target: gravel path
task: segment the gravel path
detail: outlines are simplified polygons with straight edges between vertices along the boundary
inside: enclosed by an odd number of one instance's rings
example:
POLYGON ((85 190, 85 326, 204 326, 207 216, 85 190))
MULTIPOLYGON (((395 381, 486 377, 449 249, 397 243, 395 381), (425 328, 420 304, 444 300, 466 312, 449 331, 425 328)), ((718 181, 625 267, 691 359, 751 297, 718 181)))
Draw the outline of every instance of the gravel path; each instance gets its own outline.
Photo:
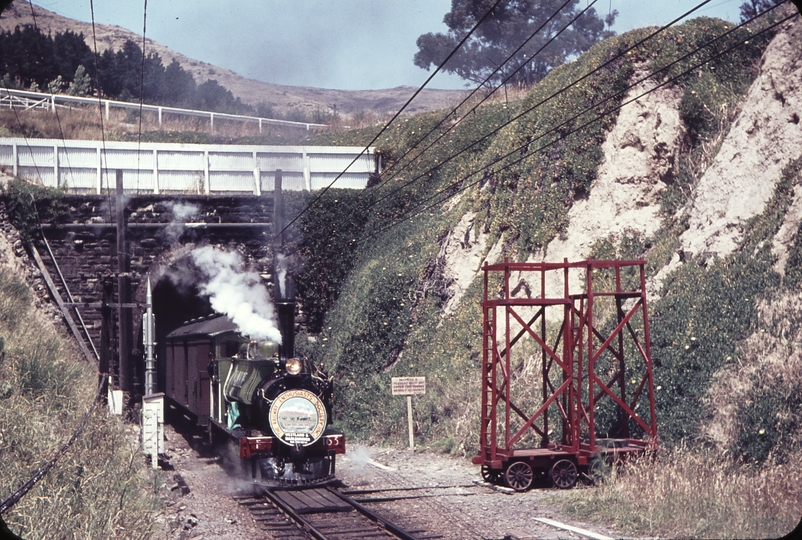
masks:
MULTIPOLYGON (((424 529, 427 534, 438 534, 447 539, 459 540, 516 538, 520 540, 539 539, 581 539, 585 537, 538 522, 535 518, 548 518, 613 537, 619 536, 614 532, 575 522, 544 501, 554 492, 547 488, 509 494, 479 484, 479 468, 466 459, 437 454, 351 445, 346 456, 338 458, 337 476, 353 494, 353 498, 407 497, 411 498, 386 502, 364 502, 367 506, 407 529, 424 529), (393 488, 406 488, 406 490, 386 491, 393 488), (357 493, 372 490, 382 491, 357 493)), ((231 477, 221 466, 218 458, 201 455, 191 436, 183 436, 168 425, 166 429, 166 446, 170 464, 174 469, 160 472, 164 487, 159 491, 167 506, 164 515, 160 516, 161 537, 170 540, 201 539, 227 539, 236 540, 269 539, 269 535, 257 527, 249 512, 234 501, 232 496, 247 484, 231 477)))

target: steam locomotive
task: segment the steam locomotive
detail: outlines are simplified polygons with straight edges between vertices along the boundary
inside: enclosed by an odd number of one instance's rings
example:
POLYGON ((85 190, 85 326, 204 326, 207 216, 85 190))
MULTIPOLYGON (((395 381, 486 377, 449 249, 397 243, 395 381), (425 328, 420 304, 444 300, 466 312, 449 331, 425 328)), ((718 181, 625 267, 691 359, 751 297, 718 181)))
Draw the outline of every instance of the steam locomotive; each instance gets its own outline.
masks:
POLYGON ((293 350, 291 334, 282 332, 283 348, 277 342, 252 340, 240 333, 236 325, 225 314, 191 320, 167 335, 165 345, 166 396, 180 409, 206 429, 211 439, 238 448, 240 464, 256 485, 303 485, 323 482, 334 476, 336 454, 345 454, 345 435, 331 428, 332 382, 325 372, 305 358, 287 357, 279 351, 293 350))

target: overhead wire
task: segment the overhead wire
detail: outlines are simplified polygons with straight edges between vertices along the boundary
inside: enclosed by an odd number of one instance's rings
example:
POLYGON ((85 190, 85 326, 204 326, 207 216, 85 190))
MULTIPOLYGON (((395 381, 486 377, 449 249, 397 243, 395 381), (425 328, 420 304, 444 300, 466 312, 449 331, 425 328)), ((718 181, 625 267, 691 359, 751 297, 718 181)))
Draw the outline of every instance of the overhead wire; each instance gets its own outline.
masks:
POLYGON ((405 103, 381 129, 355 158, 323 189, 288 223, 283 228, 283 229, 274 235, 273 240, 278 238, 316 203, 336 182, 379 138, 394 122, 400 115, 423 90, 434 77, 457 52, 467 40, 490 15, 502 0, 497 0, 480 19, 466 34, 426 80, 412 95, 405 103))
MULTIPOLYGON (((489 75, 467 96, 425 134, 417 140, 407 152, 394 162, 383 172, 382 176, 389 175, 390 171, 416 148, 453 115, 485 85, 513 58, 551 21, 573 0, 567 0, 548 18, 518 47, 489 75)), ((477 109, 484 103, 499 89, 505 86, 509 80, 528 64, 534 60, 540 53, 595 4, 597 0, 595 0, 572 19, 548 40, 533 54, 526 61, 522 63, 476 104, 461 116, 466 117, 477 109)), ((396 177, 410 165, 455 128, 455 123, 432 141, 420 152, 407 160, 403 167, 385 180, 389 180, 396 177)), ((380 184, 377 188, 382 188, 380 184)))
MULTIPOLYGON (((418 181, 431 175, 434 171, 468 151, 497 133, 502 129, 536 110, 557 97, 624 57, 630 52, 634 50, 714 0, 704 0, 666 24, 624 49, 584 75, 527 108, 456 152, 441 160, 434 166, 428 169, 370 203, 367 208, 376 206, 393 195, 407 188, 418 181)), ((435 144, 431 143, 413 159, 417 159, 435 144)), ((413 150, 414 146, 398 159, 400 161, 413 150)), ((453 127, 436 139, 435 143, 451 130, 453 127)), ((475 106, 466 115, 476 110, 475 106)))
MULTIPOLYGON (((37 164, 35 154, 30 144, 25 130, 13 101, 12 96, 5 77, 2 78, 3 85, 9 98, 10 107, 13 112, 22 136, 23 137, 34 167, 38 181, 44 186, 44 182, 41 173, 37 164)), ((34 27, 38 31, 36 23, 34 10, 32 4, 29 0, 34 27)), ((61 129, 61 124, 59 119, 58 124, 61 135, 62 141, 64 141, 63 131, 61 129)), ((56 184, 58 184, 58 178, 56 178, 56 184)), ((59 156, 55 156, 56 161, 59 156)))
MULTIPOLYGON (((525 154, 495 171, 500 172, 565 139, 571 135, 598 121, 628 104, 652 92, 665 85, 677 80, 705 64, 740 46, 738 43, 689 69, 678 75, 606 112, 598 117, 562 135, 555 140, 525 154)), ((525 149, 529 143, 520 146, 489 164, 451 184, 404 213, 402 217, 407 216, 413 210, 436 197, 451 191, 461 183, 478 173, 486 171, 492 166, 508 157, 525 149)), ((449 194, 427 206, 422 210, 412 215, 418 215, 434 207, 467 188, 477 185, 481 179, 463 186, 453 193, 449 194)), ((406 220, 399 218, 396 222, 374 232, 362 241, 366 241, 383 233, 406 220)), ((752 35, 756 37, 772 29, 795 16, 791 15, 752 35)))
POLYGON ((373 202, 371 206, 375 206, 387 198, 426 177, 435 170, 463 154, 486 140, 491 136, 496 134, 504 128, 536 110, 545 104, 576 86, 586 79, 604 69, 664 31, 713 0, 705 0, 699 4, 681 15, 620 52, 581 77, 522 111, 455 153, 443 159, 435 166, 414 177, 373 202))
MULTIPOLYGON (((144 95, 144 83, 146 59, 146 50, 147 6, 147 0, 144 0, 143 15, 142 55, 140 77, 139 121, 138 124, 137 147, 137 174, 136 187, 137 195, 139 192, 140 168, 139 166, 140 162, 141 141, 143 117, 144 95)), ((154 177, 154 186, 156 185, 157 179, 154 177)), ((153 164, 155 169, 157 164, 153 164)))
MULTIPOLYGON (((90 0, 91 21, 92 29, 93 48, 95 65, 95 83, 98 100, 98 106, 101 134, 102 148, 100 162, 100 168, 99 189, 102 194, 103 186, 103 178, 105 170, 107 182, 106 191, 108 207, 109 222, 113 221, 111 206, 110 189, 108 175, 108 167, 105 130, 103 115, 103 104, 101 94, 99 58, 96 36, 96 32, 94 10, 94 0, 90 0), (102 166, 105 157, 106 167, 102 166)), ((113 262, 112 264, 112 273, 113 271, 113 262)))
MULTIPOLYGON (((66 141, 63 130, 57 105, 55 104, 54 93, 50 87, 48 86, 47 90, 51 97, 53 105, 53 113, 55 114, 60 135, 65 151, 65 156, 67 163, 70 176, 74 184, 74 178, 67 148, 66 141)), ((37 22, 32 0, 29 0, 29 3, 34 29, 39 33, 37 22)), ((56 155, 54 155, 54 163, 58 163, 59 156, 56 150, 56 155)), ((54 182, 56 187, 59 187, 59 179, 57 175, 54 182)), ((40 177, 40 181, 42 181, 41 176, 40 177)))
MULTIPOLYGON (((639 95, 624 102, 606 111, 597 117, 561 135, 556 139, 529 152, 528 148, 533 141, 528 141, 480 168, 439 190, 434 194, 408 209, 392 223, 373 232, 360 241, 363 243, 389 230, 405 221, 410 214, 428 202, 442 195, 452 191, 467 180, 475 175, 488 170, 493 166, 518 153, 519 157, 494 172, 505 170, 538 153, 550 147, 629 104, 662 87, 683 77, 689 73, 743 45, 740 41, 698 63, 679 74, 666 80, 639 95)), ((587 112, 611 100, 657 74, 666 70, 677 63, 700 51, 719 39, 747 25, 785 2, 782 2, 738 25, 678 59, 631 84, 626 88, 573 116, 554 128, 540 135, 534 140, 538 140, 562 127, 587 112)), ((481 179, 462 186, 455 192, 451 193, 419 211, 413 214, 418 215, 430 209, 462 191, 479 183, 481 179)), ((792 14, 776 22, 754 34, 752 38, 760 36, 799 14, 792 14)))
MULTIPOLYGON (((70 302, 74 303, 74 299, 69 289, 45 235, 42 226, 35 198, 32 196, 32 203, 36 220, 45 245, 66 292, 70 302)), ((54 93, 50 87, 47 87, 53 101, 53 111, 56 117, 61 140, 64 148, 64 154, 67 164, 70 176, 74 184, 74 178, 65 137, 57 108, 55 104, 54 93)), ((88 341, 97 359, 99 359, 99 354, 87 329, 83 318, 77 306, 72 306, 88 341)), ((58 150, 57 147, 54 151, 55 176, 54 183, 56 188, 60 187, 59 173, 60 169, 57 165, 59 160, 58 150)), ((38 32, 39 31, 34 8, 31 0, 29 1, 34 28, 38 32)), ((37 174, 42 184, 43 181, 37 167, 37 174)))
MULTIPOLYGON (((6 90, 9 97, 10 107, 15 116, 18 126, 23 137, 36 173, 39 182, 43 184, 43 180, 36 161, 35 155, 29 141, 16 108, 5 77, 3 77, 2 80, 3 85, 6 90)), ((19 156, 16 160, 19 161, 19 156)))
MULTIPOLYGON (((587 108, 581 112, 566 120, 554 128, 542 134, 534 140, 537 140, 552 132, 557 131, 563 126, 585 113, 612 99, 634 87, 659 72, 667 70, 671 66, 706 47, 718 39, 748 24, 777 6, 771 8, 712 40, 671 63, 640 79, 623 90, 587 108)), ((561 136, 550 143, 544 145, 498 170, 503 170, 519 162, 535 153, 553 145, 579 130, 584 128, 607 115, 618 110, 625 105, 632 102, 664 85, 677 79, 700 66, 721 56, 721 53, 691 68, 682 74, 667 81, 645 93, 622 104, 615 108, 608 111, 599 117, 561 136)), ((463 181, 480 172, 485 171, 497 163, 514 154, 526 149, 533 141, 528 141, 525 144, 504 155, 487 165, 451 184, 404 213, 406 215, 429 200, 450 190, 463 181)), ((741 44, 737 44, 724 51, 729 52, 741 44)), ((378 232, 377 234, 392 228, 392 226, 388 226, 378 232)), ((787 18, 771 26, 772 28, 788 19, 787 18)), ((756 35, 762 34, 769 29, 765 29, 756 35)), ((438 202, 442 202, 448 198, 448 196, 438 202)), ((425 208, 429 210, 432 206, 425 208)))
POLYGON ((13 493, 0 504, 0 515, 3 514, 11 508, 29 492, 50 470, 69 449, 81 434, 86 426, 102 394, 104 386, 104 380, 102 374, 99 374, 97 390, 94 398, 90 407, 84 415, 82 420, 73 432, 70 438, 59 449, 47 463, 41 467, 24 483, 13 493))
MULTIPOLYGON (((107 374, 99 373, 96 393, 90 406, 79 424, 68 439, 47 462, 41 467, 24 483, 0 504, 0 515, 5 513, 22 499, 56 464, 61 457, 67 452, 84 430, 99 401, 105 387, 105 379, 107 374)), ((35 160, 30 146, 23 130, 23 134, 40 181, 42 183, 42 178, 35 160)), ((22 125, 15 108, 12 106, 19 126, 22 131, 22 125)), ((31 9, 34 19, 34 27, 36 28, 35 17, 32 4, 31 9)), ((9 90, 4 78, 3 83, 7 90, 9 90)), ((35 211, 36 218, 39 219, 38 211, 35 211)), ((93 14, 93 30, 94 28, 94 12, 93 14)), ((61 125, 59 120, 59 128, 61 131, 61 125)), ((62 130, 62 141, 64 141, 62 130)))

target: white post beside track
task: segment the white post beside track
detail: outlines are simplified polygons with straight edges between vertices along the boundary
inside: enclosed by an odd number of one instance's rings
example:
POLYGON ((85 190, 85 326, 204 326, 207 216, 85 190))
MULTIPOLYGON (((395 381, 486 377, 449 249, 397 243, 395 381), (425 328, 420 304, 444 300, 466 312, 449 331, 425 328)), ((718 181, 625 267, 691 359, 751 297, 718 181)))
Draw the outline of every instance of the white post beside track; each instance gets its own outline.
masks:
POLYGON ((151 456, 151 462, 153 470, 158 468, 158 455, 164 452, 164 393, 157 393, 143 396, 142 401, 142 426, 141 430, 142 442, 142 449, 145 454, 151 456))
POLYGON ((414 450, 414 434, 412 412, 412 395, 407 395, 407 402, 408 422, 409 440, 409 444, 410 450, 414 450))

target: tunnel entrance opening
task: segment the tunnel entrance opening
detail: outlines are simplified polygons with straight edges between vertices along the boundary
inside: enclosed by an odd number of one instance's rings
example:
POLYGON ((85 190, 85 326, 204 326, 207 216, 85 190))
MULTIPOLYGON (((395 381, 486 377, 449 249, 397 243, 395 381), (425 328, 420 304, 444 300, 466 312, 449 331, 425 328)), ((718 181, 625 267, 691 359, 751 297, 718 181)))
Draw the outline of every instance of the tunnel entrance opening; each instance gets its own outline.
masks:
POLYGON ((214 312, 208 298, 201 295, 197 285, 183 282, 178 284, 166 274, 158 281, 153 289, 153 310, 155 321, 155 331, 157 362, 157 391, 164 391, 166 384, 164 363, 166 356, 164 345, 166 336, 187 321, 195 318, 208 316, 214 312))

